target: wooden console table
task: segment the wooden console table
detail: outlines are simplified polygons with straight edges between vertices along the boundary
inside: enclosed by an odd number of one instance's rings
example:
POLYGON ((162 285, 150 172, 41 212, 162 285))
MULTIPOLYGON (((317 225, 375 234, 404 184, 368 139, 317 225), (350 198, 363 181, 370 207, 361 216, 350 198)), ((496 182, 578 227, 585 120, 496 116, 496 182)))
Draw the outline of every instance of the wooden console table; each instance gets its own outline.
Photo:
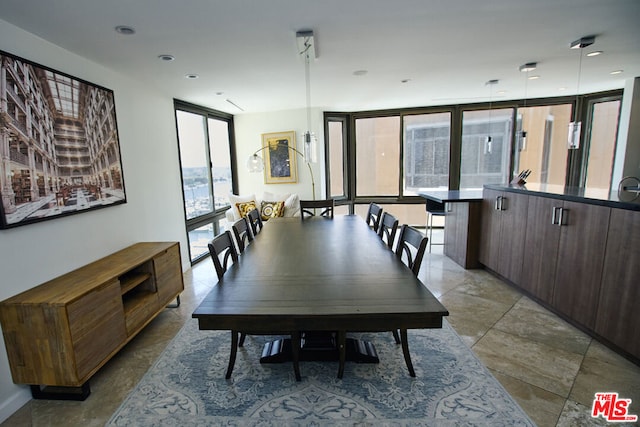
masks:
POLYGON ((30 384, 33 398, 49 398, 83 400, 90 394, 89 378, 154 318, 175 298, 179 302, 179 295, 184 288, 178 242, 144 242, 138 243, 0 302, 0 319, 13 380, 16 384, 30 384))

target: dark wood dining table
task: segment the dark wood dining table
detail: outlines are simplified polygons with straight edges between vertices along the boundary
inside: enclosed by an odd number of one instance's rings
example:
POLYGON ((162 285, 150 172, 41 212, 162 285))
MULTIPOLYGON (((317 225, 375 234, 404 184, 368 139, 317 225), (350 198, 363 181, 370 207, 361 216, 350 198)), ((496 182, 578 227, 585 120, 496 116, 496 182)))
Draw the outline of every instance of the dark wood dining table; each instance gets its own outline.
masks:
MULTIPOLYGON (((201 330, 232 330, 232 347, 237 344, 237 330, 253 334, 291 334, 290 347, 284 356, 275 356, 273 346, 263 351, 264 361, 271 361, 289 357, 293 361, 296 378, 300 379, 299 360, 323 359, 322 355, 333 354, 339 362, 338 378, 342 378, 345 360, 376 361, 375 349, 371 344, 345 339, 347 332, 383 332, 406 329, 441 328, 443 316, 448 316, 448 311, 402 261, 397 258, 358 215, 340 215, 333 219, 315 218, 302 220, 298 218, 275 218, 268 221, 262 230, 240 256, 238 262, 232 265, 191 316, 197 319, 201 330), (332 352, 314 351, 311 337, 323 332, 331 334, 336 345, 332 352)), ((410 374, 415 377, 409 354, 408 342, 405 338, 402 343, 405 360, 410 374)))

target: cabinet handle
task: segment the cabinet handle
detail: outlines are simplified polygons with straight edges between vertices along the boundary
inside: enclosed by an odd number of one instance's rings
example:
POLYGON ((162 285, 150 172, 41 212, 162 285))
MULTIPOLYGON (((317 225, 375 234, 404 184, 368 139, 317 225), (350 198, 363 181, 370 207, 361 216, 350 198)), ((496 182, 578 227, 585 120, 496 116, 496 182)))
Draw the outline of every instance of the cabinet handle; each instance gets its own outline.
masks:
POLYGON ((496 210, 500 210, 500 202, 501 196, 497 196, 496 198, 495 205, 494 209, 496 210))
POLYGON ((507 208, 504 202, 508 200, 506 197, 501 197, 500 208, 501 211, 506 211, 507 209, 507 208))
POLYGON ((565 221, 565 217, 564 215, 565 211, 568 212, 568 209, 563 208, 559 208, 560 213, 558 223, 559 226, 567 225, 565 221))
POLYGON ((556 225, 556 220, 557 212, 559 208, 557 207, 552 207, 552 225, 556 225))

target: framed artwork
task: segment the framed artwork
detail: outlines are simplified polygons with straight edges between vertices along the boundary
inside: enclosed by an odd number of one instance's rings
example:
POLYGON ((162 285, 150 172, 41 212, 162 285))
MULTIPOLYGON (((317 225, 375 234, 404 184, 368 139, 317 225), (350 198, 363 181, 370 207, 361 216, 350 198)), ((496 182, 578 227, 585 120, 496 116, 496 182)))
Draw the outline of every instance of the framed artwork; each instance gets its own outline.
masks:
POLYGON ((10 228, 125 203, 126 199, 113 91, 0 50, 0 152, 2 156, 0 163, 0 228, 10 228))
POLYGON ((265 153, 265 159, 264 178, 266 184, 285 183, 295 183, 298 181, 297 174, 297 151, 295 145, 295 131, 289 131, 287 132, 282 132, 262 134, 262 149, 265 153))

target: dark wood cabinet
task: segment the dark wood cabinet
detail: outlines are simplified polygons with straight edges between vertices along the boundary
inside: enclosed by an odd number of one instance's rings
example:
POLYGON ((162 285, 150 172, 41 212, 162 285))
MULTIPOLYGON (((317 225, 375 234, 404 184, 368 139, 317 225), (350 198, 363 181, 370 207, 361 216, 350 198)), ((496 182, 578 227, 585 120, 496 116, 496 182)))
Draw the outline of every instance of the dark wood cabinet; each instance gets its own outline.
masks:
POLYGON ((558 256, 561 227, 556 224, 557 220, 553 213, 558 213, 558 207, 562 206, 561 200, 542 197, 530 196, 528 205, 528 209, 523 268, 520 286, 534 296, 546 303, 551 304, 552 302, 558 256))
POLYGON ((519 283, 521 278, 526 229, 528 196, 511 192, 501 192, 485 188, 482 206, 482 237, 480 247, 480 262, 492 270, 514 283, 519 283))
POLYGON ((640 318, 637 314, 640 297, 640 230, 640 212, 634 205, 619 209, 616 204, 597 200, 581 199, 575 196, 564 197, 550 193, 546 195, 526 190, 485 188, 482 209, 482 227, 480 260, 485 266, 499 274, 563 317, 640 361, 640 318), (518 276, 517 254, 521 254, 521 270, 518 276), (524 213, 524 225, 519 219, 524 213), (523 197, 529 200, 525 203, 521 201, 523 197), (522 236, 521 228, 526 230, 522 236), (511 210, 511 215, 504 214, 511 210))
POLYGON ((453 203, 447 203, 445 211, 446 218, 444 254, 466 269, 479 267, 478 257, 480 230, 480 216, 481 204, 477 202, 457 202, 453 203))
POLYGON ((596 333, 640 359, 640 317, 638 313, 638 304, 640 300, 640 212, 613 208, 611 212, 603 269, 601 288, 595 329, 596 333))
POLYGON ((611 208, 595 205, 564 201, 558 215, 557 221, 561 223, 558 259, 556 270, 555 285, 553 296, 553 306, 574 320, 590 329, 594 329, 600 289, 610 212, 611 208))

